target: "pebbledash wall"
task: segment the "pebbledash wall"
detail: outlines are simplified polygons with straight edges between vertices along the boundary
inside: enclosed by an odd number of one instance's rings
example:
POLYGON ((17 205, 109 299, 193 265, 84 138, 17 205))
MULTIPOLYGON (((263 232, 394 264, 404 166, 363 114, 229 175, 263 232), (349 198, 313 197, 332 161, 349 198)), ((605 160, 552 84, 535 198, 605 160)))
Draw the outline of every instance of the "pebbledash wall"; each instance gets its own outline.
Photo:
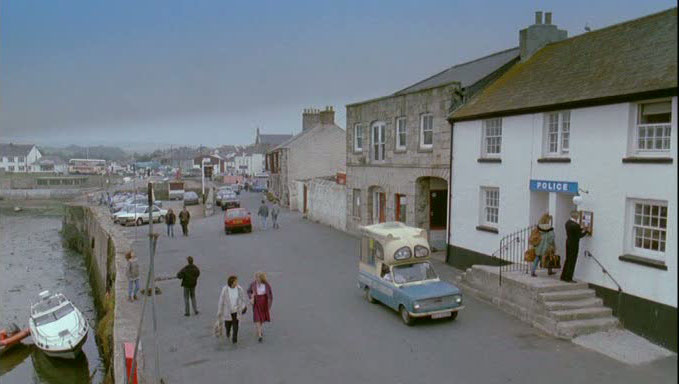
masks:
POLYGON ((539 113, 502 117, 502 144, 500 162, 481 162, 482 120, 454 122, 453 141, 451 214, 448 263, 464 270, 473 264, 492 264, 498 260, 488 257, 499 248, 501 238, 507 234, 535 223, 545 208, 558 213, 555 222, 557 248, 564 249, 565 237, 564 226, 573 196, 557 193, 545 195, 529 190, 529 180, 540 180, 577 182, 579 187, 589 193, 581 192, 582 200, 579 210, 594 211, 593 236, 581 239, 575 279, 589 283, 622 320, 625 327, 673 350, 677 351, 677 145, 677 96, 671 99, 672 105, 670 151, 653 161, 637 162, 629 158, 637 155, 630 151, 638 108, 637 102, 588 107, 570 110, 570 154, 559 162, 547 162, 543 157, 544 113, 539 113), (667 205, 666 252, 640 255, 632 246, 633 204, 635 200, 655 201, 667 205), (499 218, 495 233, 478 228, 481 214, 481 187, 499 188, 499 218), (584 256, 585 251, 591 252, 620 284, 624 292, 621 308, 617 308, 617 288, 592 259, 584 256), (645 258, 629 257, 630 253, 645 258))
MULTIPOLYGON (((106 382, 125 383, 125 366, 123 342, 134 342, 141 313, 141 307, 127 302, 127 282, 125 276, 125 263, 124 255, 131 245, 119 228, 113 224, 107 211, 102 207, 79 204, 66 204, 62 229, 62 234, 65 243, 81 253, 86 259, 99 319, 96 329, 97 340, 107 367, 106 382)), ((143 356, 139 355, 139 378, 143 380, 143 356)))

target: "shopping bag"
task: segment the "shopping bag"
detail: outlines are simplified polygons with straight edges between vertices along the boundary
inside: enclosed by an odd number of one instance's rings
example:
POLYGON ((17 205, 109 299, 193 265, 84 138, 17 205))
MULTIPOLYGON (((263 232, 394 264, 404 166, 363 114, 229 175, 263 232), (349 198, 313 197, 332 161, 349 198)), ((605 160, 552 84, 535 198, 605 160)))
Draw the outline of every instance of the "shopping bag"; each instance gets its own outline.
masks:
POLYGON ((535 251, 536 250, 532 247, 530 247, 524 254, 524 260, 527 262, 532 262, 534 261, 536 256, 535 251))

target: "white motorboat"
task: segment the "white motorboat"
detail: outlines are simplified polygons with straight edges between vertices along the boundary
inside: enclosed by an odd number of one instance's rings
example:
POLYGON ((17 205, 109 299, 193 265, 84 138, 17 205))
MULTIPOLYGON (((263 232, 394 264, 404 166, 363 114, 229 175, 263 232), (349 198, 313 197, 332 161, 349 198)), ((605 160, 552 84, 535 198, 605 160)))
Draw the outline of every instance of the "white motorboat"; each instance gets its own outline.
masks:
POLYGON ((80 353, 81 349, 87 338, 89 328, 87 320, 77 308, 61 293, 52 294, 48 291, 42 291, 39 296, 39 301, 31 304, 31 316, 29 322, 29 326, 34 343, 42 351, 49 356, 62 358, 73 359, 80 353))

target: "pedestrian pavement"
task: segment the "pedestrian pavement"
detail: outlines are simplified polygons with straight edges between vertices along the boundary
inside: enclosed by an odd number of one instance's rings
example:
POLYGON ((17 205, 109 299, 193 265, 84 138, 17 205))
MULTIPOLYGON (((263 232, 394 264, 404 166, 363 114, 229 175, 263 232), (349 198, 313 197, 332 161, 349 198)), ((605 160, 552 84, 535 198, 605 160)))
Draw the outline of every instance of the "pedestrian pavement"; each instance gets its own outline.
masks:
MULTIPOLYGON (((626 364, 570 342, 554 339, 489 304, 465 295, 465 308, 455 321, 421 320, 411 327, 404 325, 396 312, 382 305, 367 303, 357 287, 358 239, 346 233, 303 219, 300 214, 283 210, 279 219, 281 229, 255 230, 251 233, 224 235, 221 211, 212 216, 191 221, 190 237, 167 238, 163 231, 158 244, 156 276, 172 276, 184 265, 186 256, 192 255, 201 271, 197 292, 200 315, 184 318, 182 292, 177 279, 158 282, 163 293, 156 298, 160 371, 166 383, 211 383, 232 381, 246 383, 431 383, 435 382, 476 383, 598 383, 677 382, 677 355, 640 365, 626 364), (272 323, 266 325, 263 344, 257 342, 250 311, 243 317, 238 345, 216 339, 212 333, 220 290, 229 274, 238 274, 240 285, 246 288, 257 270, 266 271, 273 289, 272 323)), ((152 372, 155 351, 150 316, 148 311, 144 326, 143 345, 147 374, 152 372)), ((455 283, 459 271, 445 264, 437 253, 433 262, 442 279, 455 283)), ((143 267, 148 258, 147 236, 139 236, 133 245, 143 267)), ((242 193, 242 205, 255 213, 261 194, 242 193)))

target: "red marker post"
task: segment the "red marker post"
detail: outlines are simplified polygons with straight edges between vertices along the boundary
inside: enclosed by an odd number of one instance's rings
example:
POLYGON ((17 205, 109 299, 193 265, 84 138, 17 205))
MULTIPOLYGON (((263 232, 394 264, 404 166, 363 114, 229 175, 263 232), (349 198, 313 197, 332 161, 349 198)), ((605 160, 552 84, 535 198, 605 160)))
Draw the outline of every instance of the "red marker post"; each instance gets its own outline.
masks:
POLYGON ((134 352, 135 347, 134 343, 129 342, 125 342, 124 347, 126 367, 126 376, 129 380, 128 384, 138 384, 137 372, 138 368, 138 364, 134 364, 134 371, 132 375, 130 375, 132 368, 135 353, 134 352))

